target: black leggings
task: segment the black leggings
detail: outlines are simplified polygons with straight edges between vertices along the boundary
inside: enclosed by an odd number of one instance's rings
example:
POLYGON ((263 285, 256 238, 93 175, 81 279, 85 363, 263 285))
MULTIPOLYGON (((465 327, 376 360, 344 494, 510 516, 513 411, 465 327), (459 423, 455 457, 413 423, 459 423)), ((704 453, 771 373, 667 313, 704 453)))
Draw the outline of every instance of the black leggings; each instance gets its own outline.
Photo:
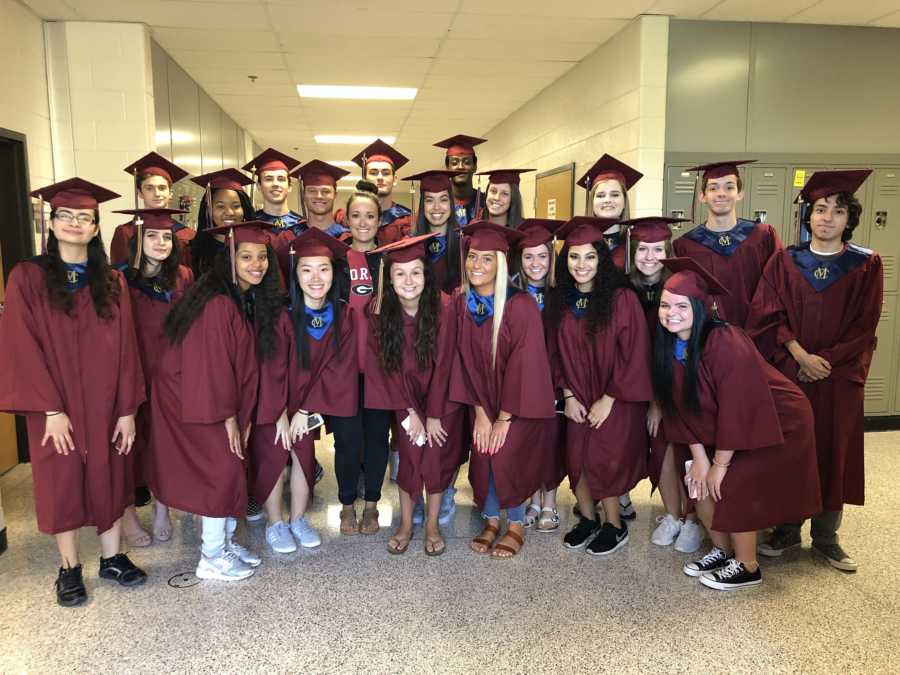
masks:
MULTIPOLYGON (((376 502, 381 499, 381 488, 384 480, 389 454, 389 433, 392 417, 391 411, 360 408, 356 416, 348 417, 329 416, 326 421, 327 429, 334 434, 335 456, 335 468, 339 493, 339 501, 344 505, 352 505, 358 497, 358 485, 360 470, 364 471, 365 485, 365 501, 376 502)), ((363 401, 363 381, 360 377, 360 402, 363 401)))

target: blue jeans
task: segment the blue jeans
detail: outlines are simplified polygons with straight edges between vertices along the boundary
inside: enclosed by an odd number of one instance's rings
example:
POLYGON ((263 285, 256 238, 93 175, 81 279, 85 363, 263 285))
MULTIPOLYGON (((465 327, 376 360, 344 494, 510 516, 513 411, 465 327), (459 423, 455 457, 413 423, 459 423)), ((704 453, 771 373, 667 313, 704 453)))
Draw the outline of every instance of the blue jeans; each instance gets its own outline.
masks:
MULTIPOLYGON (((489 474, 489 480, 488 491, 482 511, 482 516, 486 518, 500 519, 500 509, 499 500, 497 494, 493 471, 491 470, 489 474)), ((515 523, 524 523, 526 508, 524 502, 514 507, 510 507, 506 509, 508 522, 515 523)))

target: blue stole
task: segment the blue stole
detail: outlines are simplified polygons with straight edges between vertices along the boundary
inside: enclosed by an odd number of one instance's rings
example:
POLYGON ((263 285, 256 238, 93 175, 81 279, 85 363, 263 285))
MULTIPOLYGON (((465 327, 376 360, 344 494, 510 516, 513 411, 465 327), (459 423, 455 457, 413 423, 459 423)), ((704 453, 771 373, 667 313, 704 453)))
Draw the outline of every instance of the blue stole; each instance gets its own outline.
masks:
POLYGON ((312 337, 317 341, 321 340, 333 322, 333 306, 331 302, 327 302, 322 309, 317 310, 304 306, 306 331, 312 337))
POLYGON ((681 364, 686 364, 687 358, 687 353, 688 341, 680 339, 676 335, 674 345, 674 356, 681 364))
POLYGON ((434 263, 441 259, 446 252, 448 239, 446 235, 437 235, 428 242, 427 246, 430 262, 434 263))
POLYGON ((383 213, 380 228, 390 224, 399 218, 406 216, 411 215, 411 211, 406 207, 396 203, 395 203, 383 213))
POLYGON ((739 218, 734 228, 726 232, 714 232, 701 225, 694 228, 683 236, 704 246, 723 257, 729 257, 735 253, 740 245, 750 236, 756 226, 756 222, 739 218))
POLYGON ((617 232, 609 234, 604 234, 603 238, 607 245, 610 252, 614 251, 617 248, 622 245, 622 236, 620 232, 617 232))
POLYGON ((456 217, 457 224, 462 227, 468 224, 474 220, 476 215, 475 210, 476 200, 483 208, 485 199, 484 193, 477 190, 473 194, 472 199, 466 203, 460 203, 454 199, 454 213, 456 217), (480 193, 480 198, 476 197, 480 193))
POLYGON ((586 313, 590 298, 591 293, 584 293, 573 287, 572 292, 569 298, 569 306, 573 314, 578 318, 582 318, 586 313))
POLYGON ((284 231, 289 231, 298 236, 306 228, 300 215, 292 211, 282 216, 274 216, 266 213, 261 209, 254 214, 255 219, 269 223, 273 225, 272 232, 276 233, 284 231))
POLYGON ((544 287, 534 286, 526 282, 526 289, 529 294, 534 298, 540 310, 543 311, 544 307, 544 287))
POLYGON ((470 289, 467 296, 467 309, 472 318, 479 327, 485 323, 485 321, 493 316, 493 296, 483 297, 477 294, 474 290, 470 289))
POLYGON ((325 233, 333 237, 338 238, 343 234, 349 232, 349 229, 337 223, 334 223, 324 230, 325 233))
POLYGON ((158 282, 156 278, 148 279, 137 273, 133 275, 126 274, 129 267, 128 262, 115 266, 125 277, 130 287, 138 290, 151 299, 169 304, 172 298, 172 292, 163 288, 158 282))
POLYGON ((820 261, 810 250, 809 242, 803 244, 788 247, 788 254, 802 275, 818 294, 822 292, 868 260, 872 254, 870 250, 850 244, 842 253, 829 260, 820 261))
POLYGON ((87 263, 64 263, 66 271, 66 287, 67 291, 73 294, 82 288, 87 284, 87 263))

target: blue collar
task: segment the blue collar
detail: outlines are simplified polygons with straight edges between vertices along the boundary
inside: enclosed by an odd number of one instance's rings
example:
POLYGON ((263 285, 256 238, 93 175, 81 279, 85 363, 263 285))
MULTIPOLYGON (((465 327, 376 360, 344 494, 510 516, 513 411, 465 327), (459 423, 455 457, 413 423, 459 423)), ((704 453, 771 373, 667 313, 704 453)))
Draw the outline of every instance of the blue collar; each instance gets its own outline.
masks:
POLYGON ((87 284, 87 263, 64 263, 66 270, 66 287, 68 292, 75 293, 87 284))
POLYGON ((470 289, 467 298, 467 308, 471 317, 479 327, 484 324, 487 320, 493 316, 493 306, 494 296, 484 297, 477 294, 474 290, 470 289))
POLYGON ((396 203, 394 204, 382 214, 381 227, 386 226, 398 219, 405 216, 411 215, 411 211, 406 207, 396 203))
POLYGON ((305 228, 300 215, 292 211, 280 216, 274 216, 266 213, 261 209, 254 214, 256 219, 273 225, 272 232, 276 233, 285 231, 289 231, 298 236, 305 228))
POLYGON ((714 232, 701 225, 694 228, 683 236, 708 248, 714 252, 724 257, 729 257, 735 253, 740 245, 747 239, 756 227, 756 222, 739 218, 734 228, 726 232, 714 232))
POLYGON ((809 242, 795 246, 789 246, 788 253, 802 275, 818 294, 822 292, 868 260, 872 254, 870 250, 854 245, 848 245, 844 252, 829 260, 821 261, 810 251, 809 242))
POLYGON ((115 266, 125 277, 130 287, 138 290, 151 299, 169 304, 172 299, 172 294, 171 290, 164 289, 159 283, 156 277, 148 279, 144 277, 136 271, 128 274, 129 266, 128 262, 115 266))
POLYGON ((434 263, 441 259, 445 253, 447 248, 448 237, 445 233, 444 235, 438 235, 429 241, 427 246, 430 262, 434 263))
POLYGON ((322 309, 317 310, 306 306, 304 308, 306 320, 306 332, 317 341, 321 340, 333 322, 333 306, 331 302, 327 302, 322 309))
POLYGON ((617 232, 609 234, 604 234, 603 238, 607 245, 610 251, 614 251, 617 248, 622 245, 622 236, 620 232, 617 232))
POLYGON ((575 288, 573 288, 568 300, 569 307, 573 314, 578 318, 582 318, 586 313, 589 303, 591 293, 584 293, 575 288))
POLYGON ((337 223, 334 223, 324 230, 325 233, 336 238, 345 233, 349 232, 349 229, 337 223))
POLYGON ((680 339, 676 335, 674 345, 674 355, 676 359, 683 364, 685 364, 687 360, 687 353, 688 341, 680 339))
POLYGON ((544 307, 544 294, 545 288, 536 286, 526 282, 526 289, 529 294, 534 298, 537 303, 540 310, 543 311, 544 307))

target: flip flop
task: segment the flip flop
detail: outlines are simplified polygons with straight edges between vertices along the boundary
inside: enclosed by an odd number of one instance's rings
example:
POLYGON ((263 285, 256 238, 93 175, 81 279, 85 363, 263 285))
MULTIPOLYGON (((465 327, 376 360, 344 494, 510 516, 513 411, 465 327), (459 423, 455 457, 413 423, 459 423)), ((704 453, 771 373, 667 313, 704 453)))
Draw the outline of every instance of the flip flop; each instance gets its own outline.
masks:
POLYGON ((436 538, 426 538, 424 548, 425 554, 431 557, 436 557, 442 555, 446 550, 446 541, 441 537, 436 538), (438 549, 435 548, 435 544, 438 544, 439 542, 442 546, 438 549), (431 550, 429 550, 429 543, 431 546, 431 550))
POLYGON ((386 548, 389 553, 395 555, 402 555, 407 551, 412 537, 404 539, 393 535, 389 540, 386 548), (396 541, 398 545, 392 547, 391 544, 396 541))

